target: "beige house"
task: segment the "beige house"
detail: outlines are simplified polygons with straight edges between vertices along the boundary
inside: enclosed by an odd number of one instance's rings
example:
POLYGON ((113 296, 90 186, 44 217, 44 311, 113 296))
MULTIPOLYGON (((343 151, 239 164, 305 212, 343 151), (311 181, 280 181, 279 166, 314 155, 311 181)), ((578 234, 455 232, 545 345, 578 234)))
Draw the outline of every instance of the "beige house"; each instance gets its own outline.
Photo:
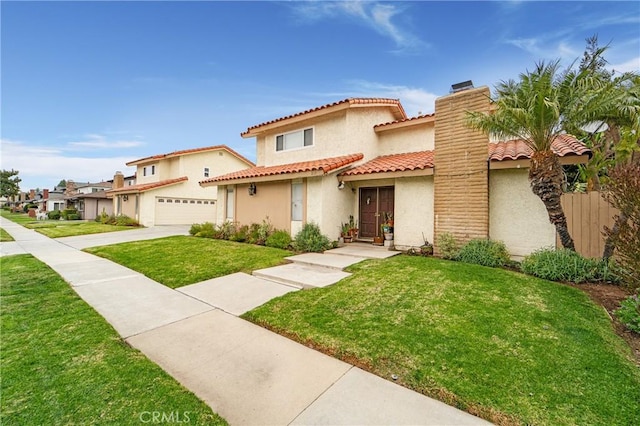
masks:
POLYGON ((197 183, 201 180, 210 177, 252 167, 253 163, 228 147, 223 145, 184 150, 142 158, 125 164, 137 167, 135 184, 126 186, 124 176, 118 171, 114 177, 113 189, 107 192, 113 199, 113 210, 116 215, 124 214, 136 219, 144 226, 185 224, 201 223, 206 221, 215 222, 217 217, 217 191, 203 188, 197 183))
MULTIPOLYGON (((315 221, 326 235, 338 239, 340 224, 353 215, 359 223, 359 240, 370 241, 381 234, 381 224, 385 213, 394 215, 394 245, 401 249, 420 246, 424 237, 433 243, 434 235, 451 231, 460 241, 487 237, 504 241, 513 256, 523 256, 540 247, 555 245, 555 233, 542 202, 529 190, 528 169, 531 152, 522 141, 491 141, 484 135, 465 126, 465 112, 471 110, 490 112, 489 88, 481 87, 457 92, 437 99, 435 113, 411 118, 407 117, 399 101, 391 99, 348 99, 249 127, 241 136, 256 139, 257 163, 255 167, 201 180, 201 186, 218 186, 218 199, 225 202, 218 210, 217 223, 228 220, 244 224, 262 221, 266 216, 277 227, 295 234, 304 222, 315 221)), ((552 146, 564 163, 586 162, 589 150, 572 136, 562 136, 552 146)))

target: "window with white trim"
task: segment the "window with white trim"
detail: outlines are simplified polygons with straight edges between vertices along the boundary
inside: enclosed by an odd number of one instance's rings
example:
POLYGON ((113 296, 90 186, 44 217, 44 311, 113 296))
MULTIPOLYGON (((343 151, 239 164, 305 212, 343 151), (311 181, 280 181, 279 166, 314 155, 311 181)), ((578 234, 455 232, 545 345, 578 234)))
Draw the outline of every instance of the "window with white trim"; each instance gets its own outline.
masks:
POLYGON ((291 186, 291 221, 303 221, 303 184, 294 182, 291 186))
POLYGON ((207 167, 204 168, 204 173, 203 173, 205 178, 209 177, 209 168, 207 167))
POLYGON ((226 219, 233 221, 234 219, 234 189, 232 188, 227 188, 226 195, 226 219))
POLYGON ((293 149, 297 149, 313 145, 313 128, 309 128, 297 131, 279 135, 276 136, 276 151, 284 151, 293 149))

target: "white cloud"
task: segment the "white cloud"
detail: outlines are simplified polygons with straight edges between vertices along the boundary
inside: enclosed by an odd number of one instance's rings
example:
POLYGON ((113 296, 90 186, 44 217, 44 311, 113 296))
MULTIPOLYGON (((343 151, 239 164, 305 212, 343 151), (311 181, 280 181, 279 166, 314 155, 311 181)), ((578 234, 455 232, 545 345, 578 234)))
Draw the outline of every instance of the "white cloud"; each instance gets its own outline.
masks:
POLYGON ((614 64, 610 64, 607 68, 615 70, 617 72, 640 72, 640 56, 638 56, 622 63, 614 64))
POLYGON ((105 136, 97 134, 89 134, 84 136, 85 140, 69 142, 68 145, 73 148, 100 149, 109 149, 132 148, 144 145, 143 141, 135 140, 109 140, 105 136))
POLYGON ((408 116, 418 115, 420 113, 424 114, 433 112, 435 107, 435 99, 440 96, 432 93, 420 88, 389 84, 359 80, 355 80, 348 83, 351 87, 349 90, 351 96, 360 97, 376 97, 399 98, 408 116))
POLYGON ((325 18, 346 17, 355 19, 362 24, 371 28, 380 34, 393 40, 397 47, 399 53, 406 53, 429 45, 422 41, 407 29, 400 26, 393 18, 402 14, 403 10, 398 4, 385 4, 373 1, 341 1, 335 2, 313 1, 311 2, 296 2, 291 5, 298 16, 308 21, 314 21, 325 18))
POLYGON ((33 146, 23 142, 4 139, 0 141, 2 155, 0 159, 0 169, 17 169, 22 180, 20 187, 23 191, 33 188, 51 188, 62 179, 69 179, 81 182, 97 182, 112 179, 115 171, 119 170, 126 174, 133 174, 136 170, 125 166, 125 162, 131 161, 131 157, 110 157, 94 158, 75 155, 67 155, 64 151, 38 146, 33 146))
POLYGON ((549 42, 541 38, 518 38, 505 40, 505 42, 521 49, 533 55, 539 59, 551 60, 560 59, 564 61, 572 61, 579 56, 582 51, 572 48, 565 40, 549 42))

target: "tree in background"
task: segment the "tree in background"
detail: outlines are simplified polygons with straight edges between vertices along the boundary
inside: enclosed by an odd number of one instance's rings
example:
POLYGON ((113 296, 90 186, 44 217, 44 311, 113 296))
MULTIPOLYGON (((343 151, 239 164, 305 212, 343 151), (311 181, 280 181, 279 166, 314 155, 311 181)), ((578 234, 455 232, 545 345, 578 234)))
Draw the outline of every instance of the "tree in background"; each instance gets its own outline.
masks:
POLYGON ((63 179, 57 184, 59 185, 56 185, 56 187, 61 188, 66 188, 66 181, 67 180, 63 179))
POLYGON ((18 195, 20 191, 19 182, 20 184, 21 180, 18 176, 19 171, 15 170, 4 170, 4 169, 0 171, 0 196, 8 198, 14 197, 18 195))

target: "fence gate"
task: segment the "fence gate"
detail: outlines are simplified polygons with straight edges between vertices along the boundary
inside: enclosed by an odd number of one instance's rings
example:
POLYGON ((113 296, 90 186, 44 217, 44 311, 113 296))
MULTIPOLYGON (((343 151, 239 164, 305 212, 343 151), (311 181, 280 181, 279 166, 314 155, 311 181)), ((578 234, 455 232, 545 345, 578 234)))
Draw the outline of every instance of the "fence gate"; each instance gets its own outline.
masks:
MULTIPOLYGON (((561 202, 567 221, 568 227, 570 234, 574 240, 576 251, 585 257, 598 258, 602 256, 604 247, 605 237, 603 234, 604 226, 612 227, 614 223, 614 216, 619 212, 601 197, 600 192, 593 191, 588 193, 566 193, 562 195, 561 202)), ((562 247, 560 240, 556 235, 556 247, 562 247)))

